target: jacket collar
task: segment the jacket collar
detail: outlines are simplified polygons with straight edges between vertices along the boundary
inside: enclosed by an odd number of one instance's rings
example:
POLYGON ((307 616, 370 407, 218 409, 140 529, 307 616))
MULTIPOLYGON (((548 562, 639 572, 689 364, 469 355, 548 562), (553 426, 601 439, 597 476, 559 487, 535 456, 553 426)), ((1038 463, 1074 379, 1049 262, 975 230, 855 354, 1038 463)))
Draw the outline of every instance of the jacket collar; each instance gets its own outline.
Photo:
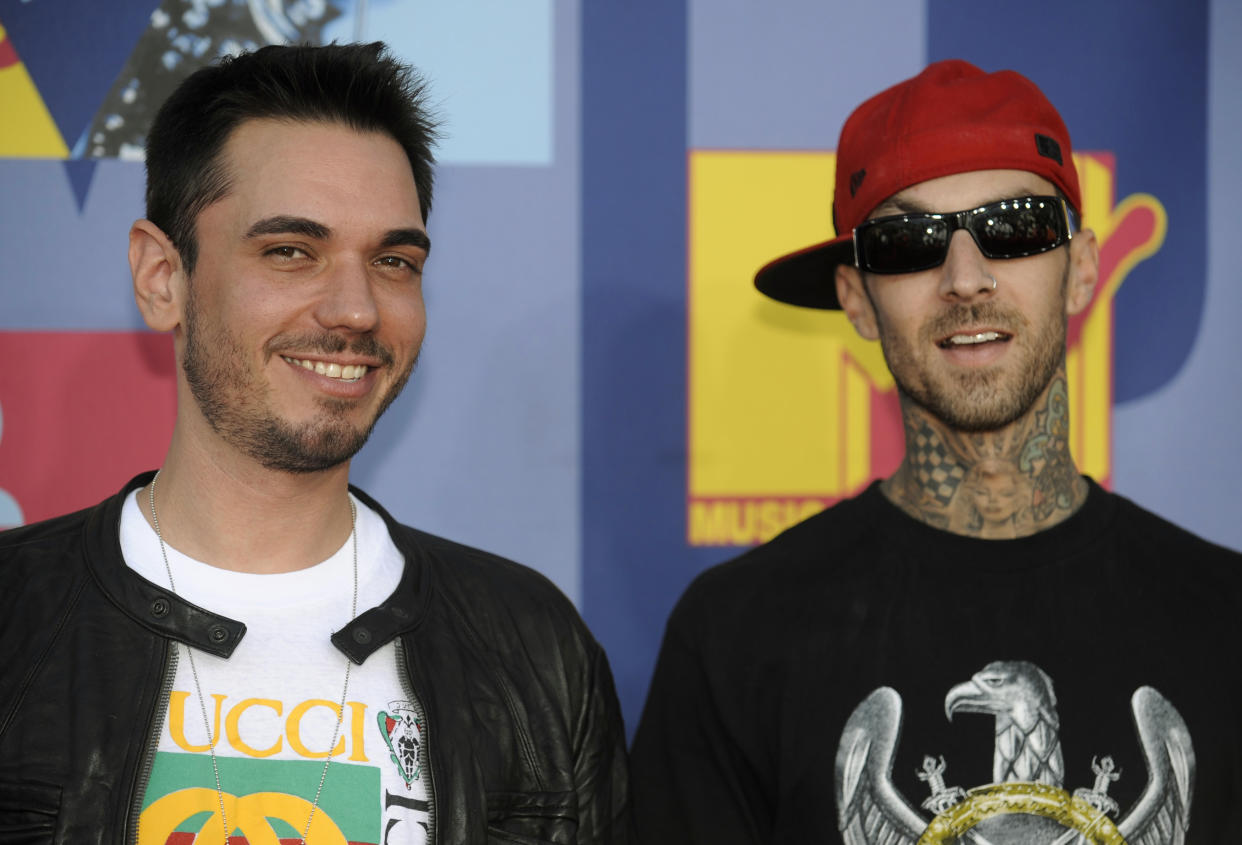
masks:
POLYGON ((359 614, 351 623, 332 635, 331 640, 337 648, 359 666, 375 651, 398 636, 413 631, 426 616, 427 605, 432 591, 431 578, 432 567, 425 564, 426 553, 413 536, 414 532, 399 523, 377 502, 359 489, 351 485, 350 490, 359 500, 381 516, 393 541, 405 560, 402 577, 395 591, 381 604, 359 614))
MULTIPOLYGON (((244 623, 212 612, 187 601, 175 593, 138 575, 125 562, 120 547, 120 522, 124 501, 137 489, 150 483, 156 472, 150 471, 132 478, 120 492, 99 504, 90 513, 83 528, 86 563, 91 575, 109 600, 130 618, 149 631, 219 657, 229 658, 246 632, 244 623)), ((336 647, 359 666, 369 655, 393 639, 416 628, 423 617, 429 595, 427 567, 421 565, 422 552, 408 530, 365 493, 351 486, 351 493, 382 517, 392 538, 406 561, 398 588, 384 602, 359 614, 355 620, 330 637, 336 647)))

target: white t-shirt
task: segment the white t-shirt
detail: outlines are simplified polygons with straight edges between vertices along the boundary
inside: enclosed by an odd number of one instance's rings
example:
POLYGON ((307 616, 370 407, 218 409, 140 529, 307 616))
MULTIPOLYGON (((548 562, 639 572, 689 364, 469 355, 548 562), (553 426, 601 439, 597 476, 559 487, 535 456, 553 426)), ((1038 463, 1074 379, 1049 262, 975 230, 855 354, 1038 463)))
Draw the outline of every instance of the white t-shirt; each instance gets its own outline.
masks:
MULTIPOLYGON (((343 721, 324 776, 349 661, 328 639, 350 621, 354 586, 352 537, 330 558, 305 570, 276 574, 249 574, 215 568, 166 547, 177 595, 196 605, 244 623, 248 630, 231 657, 224 659, 195 650, 193 660, 205 702, 200 703, 186 645, 176 644, 177 666, 139 821, 139 845, 187 841, 201 831, 206 842, 221 841, 220 792, 230 833, 255 843, 301 838, 322 778, 323 784, 307 843, 422 843, 431 841, 425 753, 426 725, 412 691, 402 689, 396 641, 377 650, 361 666, 351 665, 343 721), (207 736, 215 738, 220 790, 218 794, 207 736)), ((400 580, 404 562, 380 517, 357 500, 358 612, 364 611, 388 598, 400 580)), ((146 500, 141 490, 126 501, 121 521, 121 546, 126 563, 145 579, 170 587, 157 536, 143 516, 146 500)))

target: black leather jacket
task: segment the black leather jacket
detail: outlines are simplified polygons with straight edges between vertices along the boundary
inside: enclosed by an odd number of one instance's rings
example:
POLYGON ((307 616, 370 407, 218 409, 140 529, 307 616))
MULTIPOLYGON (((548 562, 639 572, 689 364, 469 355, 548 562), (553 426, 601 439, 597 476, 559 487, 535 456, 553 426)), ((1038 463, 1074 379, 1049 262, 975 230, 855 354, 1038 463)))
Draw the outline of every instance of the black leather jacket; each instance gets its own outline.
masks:
MULTIPOLYGON (((623 728, 606 657, 565 597, 541 575, 511 562, 401 525, 363 493, 352 492, 381 514, 407 563, 397 592, 331 637, 336 647, 358 663, 393 638, 401 638, 408 681, 426 711, 434 830, 437 843, 631 842, 623 728)), ((151 480, 147 473, 96 507, 0 534, 0 843, 134 843, 138 816, 166 705, 173 639, 226 658, 245 634, 244 625, 198 608, 132 572, 122 560, 118 528, 124 497, 151 480)))

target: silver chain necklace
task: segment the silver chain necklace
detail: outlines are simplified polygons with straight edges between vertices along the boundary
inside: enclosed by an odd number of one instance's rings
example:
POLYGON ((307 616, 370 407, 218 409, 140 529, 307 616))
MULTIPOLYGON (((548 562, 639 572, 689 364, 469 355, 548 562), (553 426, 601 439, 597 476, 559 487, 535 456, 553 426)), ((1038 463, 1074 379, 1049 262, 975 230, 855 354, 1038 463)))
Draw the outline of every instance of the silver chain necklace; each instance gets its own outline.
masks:
MULTIPOLYGON (((222 824, 224 828, 224 842, 228 842, 231 832, 226 817, 223 794, 215 749, 219 736, 212 733, 191 646, 186 645, 186 649, 200 707, 212 765, 222 824)), ((347 658, 343 687, 336 723, 312 806, 301 838, 304 845, 317 809, 331 761, 332 752, 339 738, 348 691, 352 662, 347 658)), ((149 507, 172 593, 176 593, 175 584, 155 506, 155 487, 160 471, 156 471, 149 488, 149 507)), ((350 497, 353 573, 353 592, 350 622, 356 618, 359 580, 356 520, 357 512, 356 506, 350 497)))

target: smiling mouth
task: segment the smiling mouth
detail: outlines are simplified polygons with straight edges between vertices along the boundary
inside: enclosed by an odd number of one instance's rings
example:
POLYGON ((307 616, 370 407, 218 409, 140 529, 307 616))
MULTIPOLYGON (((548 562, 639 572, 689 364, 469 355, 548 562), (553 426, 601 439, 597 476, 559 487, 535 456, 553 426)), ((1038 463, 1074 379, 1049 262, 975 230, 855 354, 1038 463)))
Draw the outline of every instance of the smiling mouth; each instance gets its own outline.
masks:
POLYGON ((281 355, 282 359, 294 366, 299 366, 320 375, 346 382, 354 382, 364 377, 370 368, 366 365, 345 365, 300 359, 281 355))
POLYGON ((966 347, 998 342, 1004 343, 1013 339, 1011 334, 989 330, 971 333, 956 333, 941 340, 936 344, 943 349, 948 349, 966 347))

